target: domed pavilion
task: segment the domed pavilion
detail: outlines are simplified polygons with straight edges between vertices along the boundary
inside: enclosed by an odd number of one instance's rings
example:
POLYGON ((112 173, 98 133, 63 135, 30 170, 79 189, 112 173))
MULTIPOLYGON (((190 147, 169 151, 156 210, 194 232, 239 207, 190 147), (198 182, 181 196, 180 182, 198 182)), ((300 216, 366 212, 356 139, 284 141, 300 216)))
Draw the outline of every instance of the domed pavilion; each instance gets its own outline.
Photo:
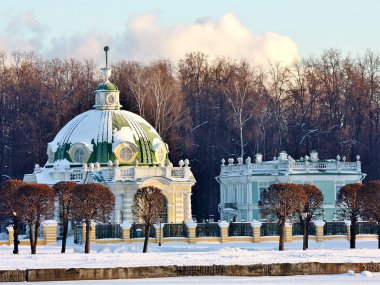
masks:
POLYGON ((119 97, 120 93, 116 85, 110 82, 111 70, 107 65, 102 69, 105 81, 97 86, 94 92, 95 98, 95 104, 92 109, 75 117, 60 130, 52 142, 48 143, 47 149, 48 159, 44 167, 36 166, 33 173, 24 175, 24 181, 30 182, 45 183, 51 185, 61 181, 74 181, 78 183, 101 183, 111 189, 115 196, 115 209, 112 219, 112 223, 131 223, 135 221, 131 208, 136 190, 145 186, 154 186, 161 189, 166 209, 166 217, 163 218, 164 222, 175 223, 191 221, 191 195, 192 187, 196 182, 190 169, 188 160, 180 161, 178 167, 174 167, 168 158, 169 149, 156 130, 145 120, 137 114, 121 109, 119 97))

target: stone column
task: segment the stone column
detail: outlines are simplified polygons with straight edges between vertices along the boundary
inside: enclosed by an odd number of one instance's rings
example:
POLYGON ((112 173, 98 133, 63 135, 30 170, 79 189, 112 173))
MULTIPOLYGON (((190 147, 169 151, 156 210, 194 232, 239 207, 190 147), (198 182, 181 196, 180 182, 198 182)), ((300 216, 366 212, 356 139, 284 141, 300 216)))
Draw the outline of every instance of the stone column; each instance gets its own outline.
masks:
POLYGON ((13 245, 14 241, 14 235, 13 237, 14 231, 13 226, 10 225, 6 227, 6 228, 8 232, 8 243, 9 245, 13 245))
POLYGON ((321 220, 317 220, 319 221, 315 221, 314 224, 316 227, 316 236, 317 242, 323 241, 324 239, 324 228, 325 222, 321 220))
POLYGON ((122 212, 123 198, 123 194, 116 194, 115 197, 115 201, 114 218, 114 223, 116 224, 120 224, 123 222, 122 217, 122 212))
MULTIPOLYGON (((92 221, 91 220, 90 231, 90 243, 94 243, 96 239, 96 223, 92 221)), ((83 243, 85 243, 86 237, 86 224, 84 223, 82 224, 83 228, 83 243)))
POLYGON ((222 243, 228 241, 228 231, 229 223, 225 221, 222 221, 218 223, 219 227, 220 227, 221 237, 221 241, 222 243))
POLYGON ((191 211, 191 193, 185 193, 184 196, 184 210, 185 208, 184 215, 184 220, 185 222, 190 221, 192 220, 191 211))
POLYGON ((286 222, 285 225, 285 237, 284 241, 287 242, 292 242, 292 224, 288 222, 286 222))
MULTIPOLYGON (((123 195, 122 205, 123 221, 123 222, 132 223, 133 223, 133 216, 132 211, 133 199, 134 198, 129 198, 126 191, 123 195)), ((133 197, 134 197, 135 193, 135 191, 132 196, 133 197)))
POLYGON ((58 223, 54 220, 47 220, 43 222, 43 234, 45 242, 45 244, 56 244, 57 242, 57 227, 58 223))
POLYGON ((167 216, 168 214, 167 219, 168 217, 167 222, 170 223, 175 223, 176 221, 176 215, 174 211, 175 209, 175 204, 173 203, 167 203, 167 216))
POLYGON ((188 221, 190 222, 186 222, 186 224, 188 232, 189 243, 191 243, 196 242, 196 229, 197 223, 196 223, 192 221, 188 221))
POLYGON ((162 244, 163 240, 163 231, 164 223, 156 223, 158 224, 154 224, 155 231, 156 235, 156 242, 157 244, 161 242, 162 244))
POLYGON ((350 242, 351 236, 351 221, 349 220, 344 220, 344 222, 347 228, 347 238, 350 242))
POLYGON ((175 206, 174 223, 178 223, 181 222, 185 220, 184 205, 184 194, 178 193, 175 196, 175 206))
POLYGON ((123 223, 121 224, 120 225, 121 229, 122 227, 122 232, 123 242, 130 242, 130 234, 131 226, 133 226, 129 223, 123 223))
POLYGON ((261 241, 261 231, 260 231, 262 223, 258 221, 255 221, 251 222, 252 229, 252 233, 253 241, 254 242, 256 243, 261 241))

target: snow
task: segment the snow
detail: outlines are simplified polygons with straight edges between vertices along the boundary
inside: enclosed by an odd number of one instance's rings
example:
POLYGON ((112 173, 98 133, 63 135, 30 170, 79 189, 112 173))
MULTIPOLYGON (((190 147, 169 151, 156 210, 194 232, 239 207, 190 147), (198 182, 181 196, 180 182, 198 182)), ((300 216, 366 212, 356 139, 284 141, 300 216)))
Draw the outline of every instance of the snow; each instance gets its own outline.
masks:
MULTIPOLYGON (((43 284, 49 285, 68 284, 98 285, 106 283, 112 285, 138 285, 142 284, 165 285, 169 285, 173 284, 177 285, 190 285, 194 284, 201 285, 213 285, 226 284, 249 285, 302 285, 306 284, 311 285, 345 285, 380 284, 380 273, 376 273, 371 276, 365 276, 361 274, 350 275, 346 274, 301 276, 291 276, 269 277, 265 276, 261 277, 243 277, 219 276, 197 277, 198 276, 186 277, 162 278, 139 279, 119 280, 102 280, 94 281, 94 280, 78 281, 43 282, 43 284)), ((3 283, 6 284, 26 284, 22 282, 13 282, 11 283, 3 283)))
POLYGON ((90 110, 75 117, 60 130, 54 139, 49 145, 54 153, 56 152, 59 146, 65 143, 75 144, 76 143, 83 143, 93 152, 93 146, 91 142, 93 140, 96 142, 107 142, 111 143, 114 139, 113 149, 118 145, 116 144, 126 141, 135 143, 135 138, 141 137, 141 134, 133 130, 133 128, 127 126, 123 127, 119 130, 112 130, 112 114, 114 113, 123 117, 128 121, 131 126, 135 124, 130 122, 133 120, 140 124, 147 126, 150 132, 159 138, 159 135, 155 129, 146 121, 138 115, 128 111, 122 110, 90 110))
POLYGON ((112 148, 113 152, 117 146, 121 143, 125 142, 129 142, 135 145, 134 133, 130 127, 122 127, 119 131, 115 128, 113 131, 113 138, 114 138, 112 146, 114 146, 112 148))
POLYGON ((219 243, 197 243, 191 244, 183 242, 173 242, 163 243, 161 247, 154 243, 149 244, 148 253, 142 254, 143 242, 102 244, 91 244, 91 254, 83 254, 84 246, 73 244, 72 237, 68 242, 66 254, 61 254, 59 245, 38 246, 36 255, 31 255, 29 246, 20 246, 20 255, 12 255, 12 246, 0 246, 0 269, 63 268, 71 268, 75 267, 90 268, 129 267, 167 265, 199 265, 260 264, 290 262, 288 263, 306 262, 380 262, 380 250, 377 250, 377 239, 358 240, 356 249, 349 249, 349 244, 347 240, 332 240, 319 243, 310 240, 310 250, 302 251, 302 241, 295 241, 285 245, 286 250, 282 252, 277 251, 278 242, 263 242, 259 243, 241 242, 219 243))

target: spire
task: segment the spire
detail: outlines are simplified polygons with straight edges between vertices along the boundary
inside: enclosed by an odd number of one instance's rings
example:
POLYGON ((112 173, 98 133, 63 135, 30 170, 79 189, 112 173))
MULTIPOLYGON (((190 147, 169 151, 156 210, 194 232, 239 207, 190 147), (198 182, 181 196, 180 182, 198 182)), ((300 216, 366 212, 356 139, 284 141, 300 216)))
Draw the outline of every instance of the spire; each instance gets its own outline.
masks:
POLYGON ((106 68, 108 68, 108 55, 109 47, 107 46, 105 46, 104 49, 106 57, 106 68))
POLYGON ((98 85, 95 91, 95 104, 93 108, 103 110, 119 110, 121 106, 119 99, 119 91, 116 85, 110 82, 109 78, 111 75, 111 68, 108 67, 108 56, 109 46, 104 47, 106 62, 106 67, 102 68, 101 70, 104 76, 104 82, 98 85))
POLYGON ((107 46, 104 47, 106 62, 106 67, 101 69, 103 72, 104 77, 105 79, 105 83, 109 82, 109 78, 111 75, 111 70, 112 69, 108 68, 108 55, 109 47, 107 46))

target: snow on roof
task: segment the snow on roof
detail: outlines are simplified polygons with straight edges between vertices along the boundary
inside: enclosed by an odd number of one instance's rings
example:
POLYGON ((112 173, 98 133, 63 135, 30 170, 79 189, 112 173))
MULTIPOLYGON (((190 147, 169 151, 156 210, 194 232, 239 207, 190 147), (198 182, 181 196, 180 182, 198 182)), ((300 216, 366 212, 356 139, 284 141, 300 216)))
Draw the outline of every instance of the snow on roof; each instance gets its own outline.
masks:
POLYGON ((129 127, 123 127, 119 130, 116 129, 116 127, 113 131, 113 139, 112 150, 114 151, 118 144, 119 145, 121 143, 126 141, 135 144, 134 135, 134 134, 133 130, 129 127))
POLYGON ((101 142, 106 142, 111 143, 113 140, 113 148, 115 148, 118 143, 125 141, 136 143, 134 138, 138 139, 141 135, 141 130, 150 132, 152 137, 157 137, 160 141, 160 137, 156 130, 145 120, 141 117, 131 112, 123 110, 91 110, 77 116, 64 126, 58 133, 53 141, 49 145, 54 153, 57 151, 58 147, 66 143, 72 144, 75 143, 83 143, 93 152, 93 147, 92 140, 96 143, 101 142), (113 118, 112 114, 116 114, 124 118, 129 125, 123 126, 118 130, 113 127, 113 118), (136 130, 136 123, 143 127, 136 130), (135 126, 131 128, 132 125, 135 126))

